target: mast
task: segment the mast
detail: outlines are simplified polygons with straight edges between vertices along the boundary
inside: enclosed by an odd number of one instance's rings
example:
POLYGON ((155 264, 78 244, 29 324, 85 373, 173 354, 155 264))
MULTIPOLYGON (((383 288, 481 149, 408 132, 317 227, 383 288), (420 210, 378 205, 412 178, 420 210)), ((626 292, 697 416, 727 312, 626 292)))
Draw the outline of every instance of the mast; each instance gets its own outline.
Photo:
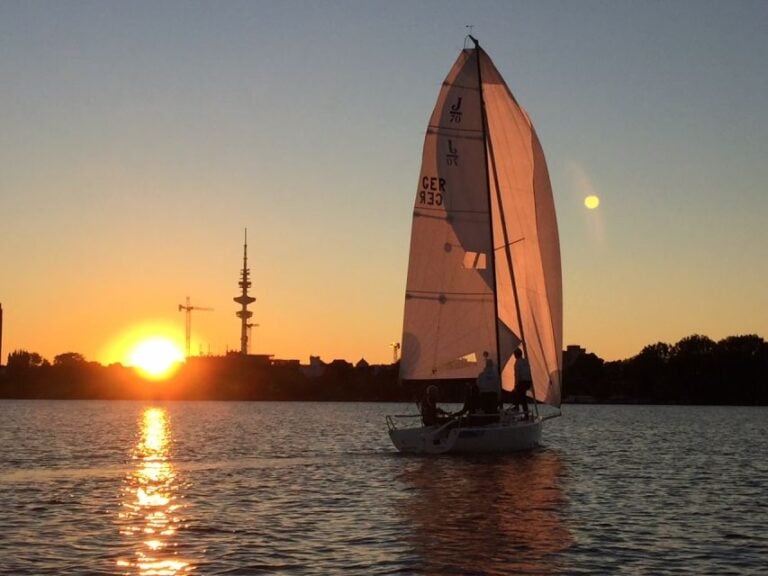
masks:
POLYGON ((468 36, 475 45, 476 55, 476 62, 478 85, 481 107, 481 116, 484 156, 486 188, 488 203, 488 211, 490 219, 490 259, 493 272, 493 291, 495 315, 497 372, 501 381, 502 368, 501 365, 501 337, 499 325, 499 308, 496 281, 496 258, 494 244, 491 189, 490 182, 490 176, 488 167, 489 153, 489 143, 486 112, 484 100, 480 59, 481 52, 478 40, 470 34, 468 36))
MULTIPOLYGON (((524 357, 528 359, 527 347, 513 262, 500 189, 492 141, 489 136, 480 62, 481 52, 478 40, 469 34, 477 52, 477 69, 481 106, 483 137, 486 165, 486 178, 489 206, 489 213, 491 213, 491 200, 490 177, 492 172, 494 183, 503 239, 505 255, 510 272, 511 281, 521 341, 524 357), (488 165, 489 161, 491 165, 490 173, 488 165)), ((501 340, 497 289, 494 285, 494 299, 496 308, 496 321, 498 370, 500 379, 502 374, 501 359, 501 340)), ((496 283, 496 271, 495 245, 493 235, 493 220, 491 214, 491 247, 494 276, 494 284, 496 283)), ((532 387, 534 406, 536 406, 535 387, 532 387)))

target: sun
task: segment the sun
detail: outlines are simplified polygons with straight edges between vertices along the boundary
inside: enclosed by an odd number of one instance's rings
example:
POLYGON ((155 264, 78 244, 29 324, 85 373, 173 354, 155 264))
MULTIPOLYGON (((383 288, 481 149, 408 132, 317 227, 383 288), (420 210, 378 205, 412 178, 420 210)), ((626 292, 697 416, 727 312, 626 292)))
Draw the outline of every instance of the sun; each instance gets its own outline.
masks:
POLYGON ((128 353, 126 359, 126 364, 135 368, 146 377, 157 380, 169 377, 184 359, 184 353, 176 343, 169 338, 158 336, 146 338, 138 342, 128 353))
POLYGON ((588 209, 592 210, 597 208, 600 203, 600 198, 596 195, 588 195, 584 200, 584 204, 588 209))

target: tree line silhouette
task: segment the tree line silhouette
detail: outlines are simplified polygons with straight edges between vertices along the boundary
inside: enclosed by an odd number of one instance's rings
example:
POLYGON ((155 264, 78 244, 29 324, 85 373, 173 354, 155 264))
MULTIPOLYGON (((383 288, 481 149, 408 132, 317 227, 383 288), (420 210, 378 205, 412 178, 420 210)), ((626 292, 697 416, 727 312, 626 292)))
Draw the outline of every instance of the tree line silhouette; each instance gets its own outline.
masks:
POLYGON ((273 365, 257 358, 231 354, 224 357, 196 357, 182 364, 172 376, 162 381, 148 380, 133 369, 117 364, 106 366, 86 360, 80 353, 59 354, 51 364, 37 353, 19 350, 9 354, 8 363, 0 373, 0 398, 36 399, 219 400, 240 400, 371 401, 410 401, 409 391, 397 385, 398 365, 370 366, 363 361, 356 366, 344 361, 335 361, 326 365, 321 374, 308 376, 297 363, 280 363, 273 365))
MULTIPOLYGON (((309 375, 296 363, 269 364, 237 355, 215 358, 196 358, 181 366, 170 379, 160 382, 147 381, 132 369, 117 364, 108 366, 86 360, 81 354, 72 352, 57 355, 51 363, 34 352, 18 350, 9 354, 7 365, 0 370, 0 398, 214 400, 396 401, 409 402, 419 395, 420 387, 398 382, 398 364, 370 366, 362 360, 355 366, 343 361, 335 361, 325 366, 321 374, 309 375)), ((768 343, 756 335, 732 336, 716 342, 705 336, 691 335, 672 345, 660 342, 645 347, 637 356, 624 360, 607 362, 592 353, 582 353, 563 368, 563 396, 566 402, 589 402, 768 405, 768 343)), ((443 385, 442 401, 461 401, 462 383, 450 382, 443 385)))
POLYGON ((578 400, 581 395, 585 400, 646 403, 768 405, 768 344, 758 335, 731 336, 717 342, 703 335, 691 335, 672 345, 662 342, 646 346, 638 355, 626 360, 606 362, 592 354, 583 354, 564 370, 564 395, 578 400))

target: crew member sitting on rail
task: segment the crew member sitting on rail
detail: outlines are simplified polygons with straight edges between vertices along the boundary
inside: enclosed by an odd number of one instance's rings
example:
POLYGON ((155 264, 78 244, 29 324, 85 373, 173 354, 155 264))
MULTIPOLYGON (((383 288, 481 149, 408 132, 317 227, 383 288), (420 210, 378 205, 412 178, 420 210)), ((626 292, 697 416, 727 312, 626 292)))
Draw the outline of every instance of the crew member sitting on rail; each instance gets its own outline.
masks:
POLYGON ((466 384, 464 403, 462 408, 458 414, 462 416, 473 414, 480 410, 480 399, 478 386, 476 381, 471 381, 466 384))

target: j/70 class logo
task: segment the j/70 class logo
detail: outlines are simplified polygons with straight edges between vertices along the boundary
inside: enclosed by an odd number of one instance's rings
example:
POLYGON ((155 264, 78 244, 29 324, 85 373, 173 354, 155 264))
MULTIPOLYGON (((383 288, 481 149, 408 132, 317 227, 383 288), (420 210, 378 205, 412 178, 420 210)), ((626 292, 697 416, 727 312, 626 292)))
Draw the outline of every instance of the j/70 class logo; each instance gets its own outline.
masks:
POLYGON ((450 123, 460 124, 462 119, 462 112, 461 110, 462 98, 463 97, 459 96, 457 102, 450 107, 449 113, 450 119, 450 123))

